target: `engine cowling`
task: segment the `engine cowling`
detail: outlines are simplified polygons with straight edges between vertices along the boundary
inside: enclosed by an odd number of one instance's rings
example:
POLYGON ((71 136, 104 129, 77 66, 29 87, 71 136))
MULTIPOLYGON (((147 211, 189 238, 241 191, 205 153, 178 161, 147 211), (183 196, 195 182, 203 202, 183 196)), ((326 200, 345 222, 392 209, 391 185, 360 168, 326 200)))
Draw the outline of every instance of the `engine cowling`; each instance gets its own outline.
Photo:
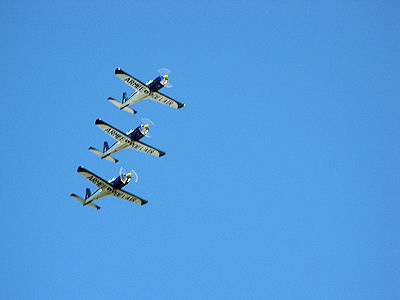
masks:
POLYGON ((142 125, 138 127, 134 130, 130 132, 126 133, 132 138, 130 139, 137 141, 139 140, 146 135, 149 131, 148 125, 146 124, 147 125, 142 125))

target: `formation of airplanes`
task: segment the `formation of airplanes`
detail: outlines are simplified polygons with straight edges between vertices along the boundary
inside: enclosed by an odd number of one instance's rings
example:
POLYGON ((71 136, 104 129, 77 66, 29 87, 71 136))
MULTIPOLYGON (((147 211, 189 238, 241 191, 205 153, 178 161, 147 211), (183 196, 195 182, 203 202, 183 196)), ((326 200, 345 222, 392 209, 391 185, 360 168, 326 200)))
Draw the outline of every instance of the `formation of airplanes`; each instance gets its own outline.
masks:
MULTIPOLYGON (((109 96, 108 101, 120 109, 135 115, 137 112, 129 106, 137 102, 145 99, 149 99, 171 107, 177 109, 184 107, 185 105, 159 92, 160 89, 167 85, 168 81, 168 75, 161 75, 149 81, 145 84, 117 67, 114 74, 135 90, 130 97, 126 97, 126 93, 123 93, 121 102, 109 96)), ((100 119, 97 119, 94 124, 116 141, 110 146, 104 141, 102 152, 90 146, 89 150, 101 158, 116 163, 119 161, 110 155, 126 148, 130 148, 138 151, 158 157, 161 157, 167 153, 154 147, 146 144, 140 140, 149 133, 149 124, 144 124, 130 130, 125 133, 100 119)), ((107 196, 114 196, 143 206, 147 201, 135 195, 121 189, 131 181, 132 177, 131 173, 122 174, 107 181, 81 166, 76 171, 97 187, 97 190, 92 194, 88 187, 84 198, 74 194, 69 195, 84 205, 97 209, 101 208, 92 202, 107 196)))

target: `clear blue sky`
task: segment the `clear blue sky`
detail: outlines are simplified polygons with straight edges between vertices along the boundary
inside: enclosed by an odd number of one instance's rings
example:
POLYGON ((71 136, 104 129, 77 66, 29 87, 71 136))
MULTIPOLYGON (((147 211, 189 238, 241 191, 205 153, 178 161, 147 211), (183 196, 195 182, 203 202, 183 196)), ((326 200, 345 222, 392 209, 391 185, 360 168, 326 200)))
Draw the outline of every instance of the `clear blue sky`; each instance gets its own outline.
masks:
POLYGON ((400 299, 399 180, 400 6, 397 1, 219 1, 151 1, 68 2, 7 0, 0 3, 1 129, 1 244, 0 299, 400 299), (153 79, 161 67, 169 67, 174 87, 163 92, 187 105, 178 111, 148 100, 134 106, 140 112, 134 116, 119 111, 105 99, 132 91, 113 74, 117 66, 144 81, 153 79), (154 120, 149 143, 168 153, 160 159, 130 150, 117 153, 118 164, 99 159, 87 150, 89 146, 100 147, 105 140, 113 141, 93 124, 97 117, 125 131, 137 127, 144 116, 154 120), (150 201, 143 207, 111 197, 99 200, 100 211, 82 207, 68 195, 73 192, 83 196, 86 187, 95 188, 75 171, 80 164, 106 179, 117 175, 121 166, 138 171, 141 180, 125 189, 150 201))

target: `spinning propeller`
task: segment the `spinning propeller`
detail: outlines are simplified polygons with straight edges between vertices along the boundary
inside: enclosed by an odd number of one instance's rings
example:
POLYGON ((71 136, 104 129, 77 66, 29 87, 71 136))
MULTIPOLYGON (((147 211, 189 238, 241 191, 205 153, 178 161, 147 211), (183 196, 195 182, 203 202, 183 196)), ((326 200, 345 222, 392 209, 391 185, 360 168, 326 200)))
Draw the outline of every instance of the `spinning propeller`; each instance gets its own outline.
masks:
MULTIPOLYGON (((156 124, 151 120, 152 119, 147 118, 141 118, 142 125, 143 124, 147 124, 150 126, 148 127, 153 126, 156 124)), ((148 132, 145 136, 145 137, 150 138, 151 138, 151 136, 148 132)))
POLYGON ((130 179, 134 181, 136 184, 138 181, 138 176, 136 172, 135 172, 132 168, 130 173, 126 173, 122 166, 120 169, 120 178, 123 183, 126 184, 129 180, 130 179))
POLYGON ((162 68, 158 70, 159 75, 163 77, 163 76, 167 75, 168 77, 168 81, 166 85, 164 86, 167 88, 171 88, 174 86, 170 83, 169 79, 169 75, 172 71, 166 68, 162 68))

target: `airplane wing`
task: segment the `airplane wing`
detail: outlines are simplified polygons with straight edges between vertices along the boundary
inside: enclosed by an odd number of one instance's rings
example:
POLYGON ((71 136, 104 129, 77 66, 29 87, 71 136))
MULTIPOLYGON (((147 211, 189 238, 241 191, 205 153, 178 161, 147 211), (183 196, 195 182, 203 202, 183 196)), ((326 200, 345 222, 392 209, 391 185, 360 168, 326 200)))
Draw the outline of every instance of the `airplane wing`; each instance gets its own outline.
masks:
POLYGON ((110 192, 114 190, 113 186, 105 180, 99 177, 93 173, 84 168, 80 166, 77 171, 80 174, 84 177, 89 181, 95 185, 100 189, 105 190, 110 192))
POLYGON ((150 99, 166 105, 177 109, 181 108, 185 106, 185 104, 179 102, 161 93, 157 92, 153 92, 149 95, 150 99))
POLYGON ((127 84, 137 91, 141 92, 147 95, 150 95, 150 89, 143 83, 125 72, 119 68, 118 67, 115 71, 116 76, 117 76, 127 84))
POLYGON ((108 134, 114 139, 117 141, 121 141, 125 143, 130 143, 131 141, 130 137, 129 136, 110 125, 100 119, 97 119, 95 122, 96 126, 97 126, 108 134))
POLYGON ((125 200, 141 205, 143 205, 149 202, 137 196, 120 189, 121 190, 115 190, 112 194, 112 195, 125 200))
POLYGON ((153 147, 146 144, 142 142, 136 141, 135 140, 131 146, 131 148, 149 154, 159 157, 160 157, 166 154, 166 153, 153 147))

